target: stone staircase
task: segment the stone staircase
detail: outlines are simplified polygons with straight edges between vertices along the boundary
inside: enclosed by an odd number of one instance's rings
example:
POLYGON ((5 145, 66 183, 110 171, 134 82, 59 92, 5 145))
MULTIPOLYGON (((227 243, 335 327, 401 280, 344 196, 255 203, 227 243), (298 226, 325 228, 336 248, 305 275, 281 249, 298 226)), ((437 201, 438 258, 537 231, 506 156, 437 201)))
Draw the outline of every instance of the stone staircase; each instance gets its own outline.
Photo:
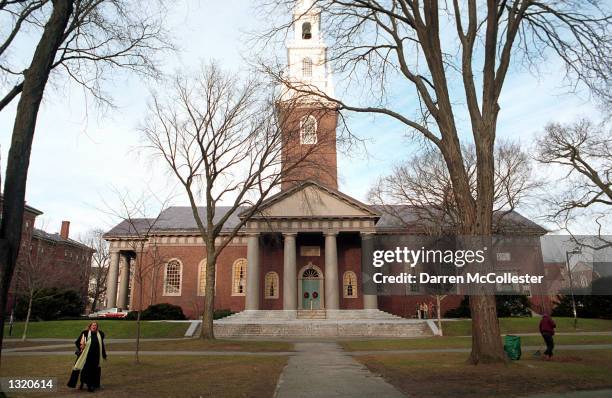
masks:
POLYGON ((261 311, 244 311, 222 319, 215 321, 215 336, 223 338, 263 338, 270 337, 303 338, 377 337, 408 337, 429 336, 433 335, 432 329, 425 320, 406 319, 378 310, 351 310, 275 311, 259 310, 261 311))
POLYGON ((297 310, 297 319, 308 319, 313 320, 317 319, 318 320, 325 319, 327 318, 326 314, 326 310, 322 309, 324 310, 297 310))

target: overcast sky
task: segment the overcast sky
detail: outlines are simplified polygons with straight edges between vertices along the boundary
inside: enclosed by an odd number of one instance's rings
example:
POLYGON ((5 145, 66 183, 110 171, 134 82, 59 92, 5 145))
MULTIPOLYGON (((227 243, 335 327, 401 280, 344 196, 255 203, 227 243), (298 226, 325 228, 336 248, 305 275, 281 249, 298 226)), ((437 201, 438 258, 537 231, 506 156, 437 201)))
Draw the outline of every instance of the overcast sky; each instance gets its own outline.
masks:
MULTIPOLYGON (((137 149, 139 138, 137 128, 142 120, 148 97, 150 84, 133 75, 116 75, 105 87, 117 106, 116 110, 103 112, 90 104, 86 106, 85 98, 79 86, 63 82, 47 90, 38 121, 30 165, 27 188, 27 203, 45 212, 41 219, 49 232, 58 232, 62 220, 71 220, 71 237, 97 227, 108 229, 113 220, 102 211, 105 201, 113 203, 113 189, 141 191, 147 186, 164 193, 174 184, 166 174, 139 155, 137 149)), ((176 3, 167 19, 169 28, 181 48, 178 55, 169 56, 164 61, 165 70, 187 69, 214 58, 222 66, 233 69, 245 68, 243 57, 248 53, 243 32, 266 28, 261 21, 253 17, 252 2, 242 0, 208 1, 176 3)), ((545 124, 551 121, 571 121, 582 115, 595 114, 595 107, 583 98, 565 93, 558 68, 550 67, 536 77, 526 73, 514 74, 509 77, 502 95, 499 123, 499 136, 520 140, 524 145, 531 145, 535 136, 541 132, 545 124)), ((363 153, 339 154, 340 190, 360 200, 365 200, 365 194, 377 177, 387 173, 393 163, 406 159, 414 145, 405 137, 405 128, 382 117, 373 118, 366 115, 351 115, 349 119, 351 130, 368 142, 368 155, 363 153)), ((0 150, 3 177, 9 145, 16 102, 0 114, 0 150)), ((521 211, 534 219, 540 213, 536 208, 526 208, 521 211)), ((188 204, 178 197, 174 204, 188 204)))

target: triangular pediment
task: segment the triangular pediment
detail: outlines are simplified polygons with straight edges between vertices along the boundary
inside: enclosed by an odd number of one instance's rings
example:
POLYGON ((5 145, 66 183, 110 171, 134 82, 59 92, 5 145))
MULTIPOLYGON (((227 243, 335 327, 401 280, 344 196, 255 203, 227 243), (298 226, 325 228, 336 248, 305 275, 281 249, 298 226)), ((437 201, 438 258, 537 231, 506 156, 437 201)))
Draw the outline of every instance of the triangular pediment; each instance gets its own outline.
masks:
POLYGON ((311 218, 315 217, 328 218, 344 218, 348 217, 365 218, 378 218, 379 214, 364 204, 336 190, 324 186, 312 181, 307 181, 293 188, 278 194, 265 201, 260 208, 260 210, 252 217, 277 218, 311 218))

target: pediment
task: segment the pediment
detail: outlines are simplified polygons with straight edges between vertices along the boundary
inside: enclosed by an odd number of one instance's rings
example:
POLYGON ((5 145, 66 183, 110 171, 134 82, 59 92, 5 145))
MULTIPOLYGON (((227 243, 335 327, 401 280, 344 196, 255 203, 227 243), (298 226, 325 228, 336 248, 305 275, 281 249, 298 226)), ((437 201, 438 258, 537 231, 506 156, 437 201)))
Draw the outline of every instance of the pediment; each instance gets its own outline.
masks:
POLYGON ((259 211, 254 217, 275 218, 311 218, 315 217, 330 218, 344 218, 348 217, 363 218, 379 218, 378 214, 366 205, 336 190, 331 189, 314 182, 306 182, 294 188, 276 195, 264 202, 259 211))

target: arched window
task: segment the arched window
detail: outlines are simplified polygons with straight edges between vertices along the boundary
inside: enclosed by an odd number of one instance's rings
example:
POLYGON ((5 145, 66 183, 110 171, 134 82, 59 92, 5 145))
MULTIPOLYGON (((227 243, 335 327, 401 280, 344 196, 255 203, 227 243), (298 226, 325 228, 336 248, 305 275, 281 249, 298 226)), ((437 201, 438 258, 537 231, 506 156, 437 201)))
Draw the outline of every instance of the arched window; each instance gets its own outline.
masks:
POLYGON ((308 40, 312 38, 312 30, 311 23, 309 22, 304 22, 302 25, 302 39, 308 40))
POLYGON ((265 276, 265 286, 264 297, 267 299, 278 299, 279 295, 278 287, 279 285, 279 275, 275 272, 268 272, 265 276))
POLYGON ((200 262, 198 270, 198 293, 196 293, 200 296, 204 296, 205 295, 206 283, 206 259, 205 259, 200 262))
POLYGON ((356 274, 352 271, 346 271, 343 276, 343 284, 344 298, 357 298, 357 279, 356 274))
POLYGON ((246 292, 246 281, 247 263, 247 259, 242 258, 235 261, 233 265, 232 272, 233 279, 232 288, 232 296, 244 296, 246 292))
POLYGON ((182 264, 178 259, 173 259, 168 262, 165 267, 164 274, 164 285, 163 294, 167 296, 181 296, 182 269, 182 264))
POLYGON ((302 73, 303 77, 310 77, 312 76, 313 62, 311 58, 307 57, 302 60, 302 73))
POLYGON ((314 116, 309 115, 302 118, 300 124, 300 138, 301 144, 313 145, 317 143, 317 122, 314 116))

